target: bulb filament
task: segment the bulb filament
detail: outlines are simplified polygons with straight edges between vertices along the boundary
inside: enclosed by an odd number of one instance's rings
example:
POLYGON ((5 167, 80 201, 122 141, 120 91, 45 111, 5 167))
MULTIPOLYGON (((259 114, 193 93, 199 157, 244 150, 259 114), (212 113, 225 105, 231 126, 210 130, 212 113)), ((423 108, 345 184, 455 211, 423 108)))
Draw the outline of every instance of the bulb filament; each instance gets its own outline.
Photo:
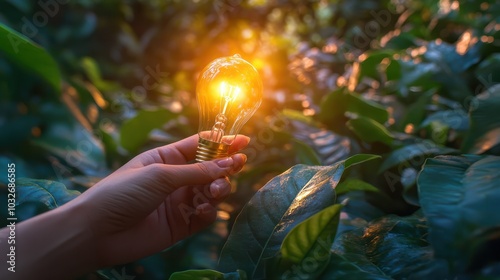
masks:
POLYGON ((229 85, 228 86, 226 82, 222 82, 219 89, 222 97, 221 102, 225 103, 221 107, 223 108, 221 112, 216 116, 214 125, 212 128, 210 135, 210 139, 215 142, 221 143, 224 135, 224 130, 226 127, 227 118, 225 114, 229 107, 231 102, 234 101, 241 91, 239 87, 229 85))

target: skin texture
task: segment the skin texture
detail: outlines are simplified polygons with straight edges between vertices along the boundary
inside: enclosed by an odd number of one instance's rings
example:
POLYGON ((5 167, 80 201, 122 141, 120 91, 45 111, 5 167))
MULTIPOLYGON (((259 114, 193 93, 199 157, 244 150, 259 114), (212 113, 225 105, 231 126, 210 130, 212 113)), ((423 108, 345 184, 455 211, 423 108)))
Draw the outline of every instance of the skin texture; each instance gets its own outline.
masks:
POLYGON ((0 231, 0 279, 54 279, 69 279, 101 267, 126 263, 158 252, 206 227, 216 220, 216 205, 229 195, 231 187, 227 177, 241 170, 246 161, 245 154, 233 154, 248 145, 249 137, 238 135, 230 149, 231 157, 201 163, 187 164, 195 158, 198 136, 196 135, 178 142, 148 151, 139 155, 72 201, 58 208, 16 225, 16 273, 7 271, 7 257, 5 252, 9 252, 7 241, 9 231, 6 227, 0 231))

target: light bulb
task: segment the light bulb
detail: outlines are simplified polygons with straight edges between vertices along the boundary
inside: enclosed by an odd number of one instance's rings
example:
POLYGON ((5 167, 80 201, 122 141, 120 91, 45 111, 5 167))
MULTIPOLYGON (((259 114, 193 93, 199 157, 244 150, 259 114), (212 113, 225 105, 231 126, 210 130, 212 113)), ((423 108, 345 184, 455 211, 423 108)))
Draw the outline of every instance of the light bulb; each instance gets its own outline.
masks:
POLYGON ((236 136, 242 127, 252 116, 261 104, 263 91, 262 83, 259 75, 257 71, 253 66, 238 55, 228 57, 224 57, 216 59, 207 65, 204 69, 199 78, 196 89, 199 112, 199 142, 196 157, 197 162, 205 161, 228 156, 228 151, 236 136))

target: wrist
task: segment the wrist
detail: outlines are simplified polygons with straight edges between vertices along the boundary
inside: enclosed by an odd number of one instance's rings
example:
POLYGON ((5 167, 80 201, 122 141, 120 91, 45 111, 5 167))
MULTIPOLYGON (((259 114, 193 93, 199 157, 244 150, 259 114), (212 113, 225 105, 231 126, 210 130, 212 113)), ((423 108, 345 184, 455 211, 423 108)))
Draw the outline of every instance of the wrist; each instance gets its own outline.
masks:
POLYGON ((84 204, 76 203, 69 203, 63 206, 26 221, 18 224, 16 245, 17 244, 19 260, 16 273, 19 279, 33 279, 33 277, 40 279, 66 279, 78 276, 82 274, 93 270, 97 268, 95 261, 95 247, 93 241, 93 236, 86 221, 84 204))

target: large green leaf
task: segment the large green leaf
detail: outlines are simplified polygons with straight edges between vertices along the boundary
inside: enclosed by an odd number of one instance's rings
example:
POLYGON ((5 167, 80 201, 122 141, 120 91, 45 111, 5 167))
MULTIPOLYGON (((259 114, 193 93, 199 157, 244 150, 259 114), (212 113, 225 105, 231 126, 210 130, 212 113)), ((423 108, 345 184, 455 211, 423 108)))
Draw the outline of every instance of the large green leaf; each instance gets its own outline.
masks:
POLYGON ((59 93, 61 89, 61 75, 57 64, 50 54, 41 47, 23 35, 0 23, 0 48, 0 52, 3 52, 10 60, 42 77, 46 81, 59 93))
MULTIPOLYGON (((424 238, 427 232, 425 219, 419 215, 404 217, 389 215, 373 221, 368 226, 364 228, 346 232, 337 238, 332 248, 334 253, 341 256, 365 273, 361 274, 368 279, 445 279, 448 275, 446 262, 433 259, 433 249, 424 238)), ((338 279, 332 277, 336 275, 340 278, 349 279, 336 269, 340 268, 337 263, 330 264, 333 268, 328 267, 325 271, 325 279, 338 279)))
POLYGON ((375 142, 380 142, 388 145, 392 144, 394 136, 381 124, 368 117, 360 117, 353 119, 349 120, 346 125, 363 141, 368 143, 375 142))
POLYGON ((69 190, 61 183, 53 181, 20 178, 16 182, 16 216, 21 220, 25 220, 31 217, 49 210, 54 209, 77 197, 80 193, 77 191, 69 190))
POLYGON ((336 191, 337 195, 339 195, 352 191, 366 191, 377 192, 380 190, 378 189, 372 185, 362 180, 354 178, 348 178, 344 180, 336 187, 336 191))
POLYGON ((228 239, 222 251, 219 263, 220 269, 227 272, 242 269, 246 271, 248 275, 263 277, 263 259, 274 256, 279 250, 282 242, 288 232, 301 222, 327 207, 335 203, 335 188, 340 180, 345 169, 351 166, 378 157, 371 155, 357 155, 330 166, 311 166, 297 165, 280 175, 274 178, 257 192, 239 214, 228 239))
POLYGON ((441 156, 427 160, 418 178, 418 187, 421 207, 428 220, 429 228, 429 239, 435 250, 437 257, 446 258, 455 270, 464 270, 469 262, 476 249, 482 243, 474 237, 480 231, 500 226, 500 216, 493 214, 500 212, 500 172, 500 157, 492 156, 481 156, 467 155, 462 157, 456 156, 441 156))
MULTIPOLYGON (((387 157, 382 164, 379 169, 379 173, 383 172, 390 168, 400 165, 404 164, 409 161, 415 158, 419 158, 414 162, 420 162, 421 165, 424 161, 424 158, 435 155, 449 154, 453 153, 457 153, 458 151, 453 149, 438 145, 431 141, 425 140, 424 142, 408 145, 407 145, 399 149, 392 151, 387 157)), ((412 165, 407 164, 408 167, 412 165)))
POLYGON ((147 141, 150 132, 154 129, 159 128, 176 115, 165 109, 158 109, 156 110, 143 110, 139 112, 136 116, 128 120, 123 123, 120 132, 120 137, 121 145, 126 149, 132 152, 136 150, 147 141))
POLYGON ((463 143, 462 150, 465 152, 478 154, 483 153, 492 148, 500 143, 500 116, 499 112, 500 104, 500 85, 495 85, 484 92, 476 96, 471 102, 470 115, 470 129, 463 143))
POLYGON ((340 213, 342 206, 339 204, 328 207, 299 224, 289 232, 283 241, 278 259, 280 264, 279 269, 274 266, 266 269, 279 273, 281 279, 288 279, 298 277, 301 279, 316 279, 322 272, 329 262, 330 248, 334 240, 339 222, 340 213))

